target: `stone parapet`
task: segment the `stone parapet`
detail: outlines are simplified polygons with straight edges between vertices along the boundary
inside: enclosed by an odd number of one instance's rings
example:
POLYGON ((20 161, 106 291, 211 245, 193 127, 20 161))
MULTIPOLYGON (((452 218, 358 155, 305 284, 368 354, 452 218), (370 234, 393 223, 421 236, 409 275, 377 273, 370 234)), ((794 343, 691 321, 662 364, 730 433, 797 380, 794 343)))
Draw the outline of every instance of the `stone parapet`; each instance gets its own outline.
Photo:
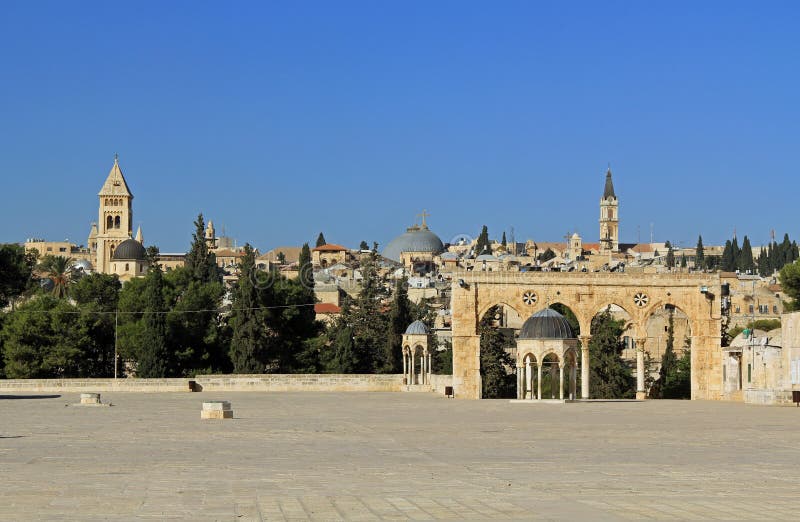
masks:
POLYGON ((311 391, 333 392, 345 391, 368 392, 397 392, 403 388, 402 375, 397 374, 258 374, 256 375, 208 375, 198 376, 194 379, 203 391, 267 391, 278 392, 311 391))
POLYGON ((189 391, 188 379, 179 378, 159 379, 127 378, 125 379, 8 379, 0 379, 0 394, 7 392, 60 392, 67 393, 106 392, 178 392, 189 391))

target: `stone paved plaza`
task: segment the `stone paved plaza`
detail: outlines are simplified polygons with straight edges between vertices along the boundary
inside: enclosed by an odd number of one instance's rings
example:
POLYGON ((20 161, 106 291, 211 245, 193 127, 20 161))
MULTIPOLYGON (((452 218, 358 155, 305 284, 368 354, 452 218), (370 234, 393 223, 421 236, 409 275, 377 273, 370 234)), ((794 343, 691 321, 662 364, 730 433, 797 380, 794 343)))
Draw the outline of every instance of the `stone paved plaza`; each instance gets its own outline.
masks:
POLYGON ((422 393, 130 393, 102 394, 114 407, 78 407, 79 394, 0 396, 0 520, 101 520, 116 519, 249 520, 457 520, 534 519, 585 520, 798 519, 800 507, 800 408, 746 406, 738 403, 653 401, 636 403, 511 404, 507 401, 460 401, 422 393), (203 400, 231 400, 234 420, 200 421, 203 400))

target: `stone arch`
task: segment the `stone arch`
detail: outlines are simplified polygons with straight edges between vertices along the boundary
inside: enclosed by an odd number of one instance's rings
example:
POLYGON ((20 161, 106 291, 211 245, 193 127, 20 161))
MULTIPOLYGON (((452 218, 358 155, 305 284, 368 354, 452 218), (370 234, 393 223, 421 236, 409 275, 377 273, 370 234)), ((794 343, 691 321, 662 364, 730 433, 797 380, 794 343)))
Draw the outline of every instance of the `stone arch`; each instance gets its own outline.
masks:
MULTIPOLYGON (((692 308, 686 304, 682 303, 675 299, 664 299, 655 301, 642 312, 642 318, 645 323, 657 311, 668 306, 673 306, 688 318, 690 330, 692 332, 698 332, 700 329, 700 325, 697 317, 696 317, 686 311, 692 308)), ((643 329, 646 325, 642 325, 643 329)))
POLYGON ((488 304, 483 306, 477 313, 477 324, 479 325, 486 315, 488 311, 496 307, 504 307, 513 310, 521 319, 523 321, 529 317, 530 313, 526 314, 524 310, 519 306, 515 306, 508 303, 509 300, 491 300, 488 304))
POLYGON ((583 310, 573 305, 568 304, 568 300, 564 299, 560 299, 547 305, 560 313, 562 312, 561 307, 568 309, 575 317, 578 323, 578 330, 573 333, 578 337, 584 332, 588 332, 591 321, 591 317, 587 317, 583 310))

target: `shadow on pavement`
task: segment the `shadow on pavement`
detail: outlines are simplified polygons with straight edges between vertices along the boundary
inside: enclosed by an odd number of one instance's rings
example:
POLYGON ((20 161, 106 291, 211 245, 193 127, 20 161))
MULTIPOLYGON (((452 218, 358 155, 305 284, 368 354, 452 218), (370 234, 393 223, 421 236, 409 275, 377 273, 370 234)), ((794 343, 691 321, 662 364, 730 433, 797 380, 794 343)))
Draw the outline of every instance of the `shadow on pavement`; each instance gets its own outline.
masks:
POLYGON ((0 401, 5 399, 9 400, 18 399, 47 399, 60 398, 62 395, 0 395, 0 401))

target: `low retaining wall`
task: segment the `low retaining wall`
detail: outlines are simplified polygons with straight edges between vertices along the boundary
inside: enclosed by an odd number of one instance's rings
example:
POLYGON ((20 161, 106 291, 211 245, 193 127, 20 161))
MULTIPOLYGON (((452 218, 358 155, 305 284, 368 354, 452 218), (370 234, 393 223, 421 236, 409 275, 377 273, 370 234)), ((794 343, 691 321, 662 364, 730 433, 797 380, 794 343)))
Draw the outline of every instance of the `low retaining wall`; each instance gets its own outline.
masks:
POLYGON ((399 392, 403 386, 401 374, 259 374, 257 375, 200 375, 194 378, 149 379, 137 378, 101 379, 0 379, 0 394, 11 392, 46 392, 50 393, 110 392, 190 392, 189 381, 196 381, 198 391, 257 391, 272 392, 305 391, 338 392, 346 391, 369 392, 399 392))
POLYGON ((431 376, 430 383, 433 391, 438 394, 444 394, 446 386, 452 386, 453 379, 451 375, 442 375, 432 374, 431 376))
POLYGON ((310 391, 337 392, 346 391, 369 392, 396 392, 402 389, 402 375, 397 374, 258 374, 256 375, 205 375, 197 376, 195 380, 203 391, 265 391, 269 392, 310 391))
POLYGON ((66 393, 95 392, 185 392, 189 391, 188 379, 181 378, 155 379, 122 378, 120 379, 5 379, 0 379, 0 394, 7 392, 62 392, 66 393))

